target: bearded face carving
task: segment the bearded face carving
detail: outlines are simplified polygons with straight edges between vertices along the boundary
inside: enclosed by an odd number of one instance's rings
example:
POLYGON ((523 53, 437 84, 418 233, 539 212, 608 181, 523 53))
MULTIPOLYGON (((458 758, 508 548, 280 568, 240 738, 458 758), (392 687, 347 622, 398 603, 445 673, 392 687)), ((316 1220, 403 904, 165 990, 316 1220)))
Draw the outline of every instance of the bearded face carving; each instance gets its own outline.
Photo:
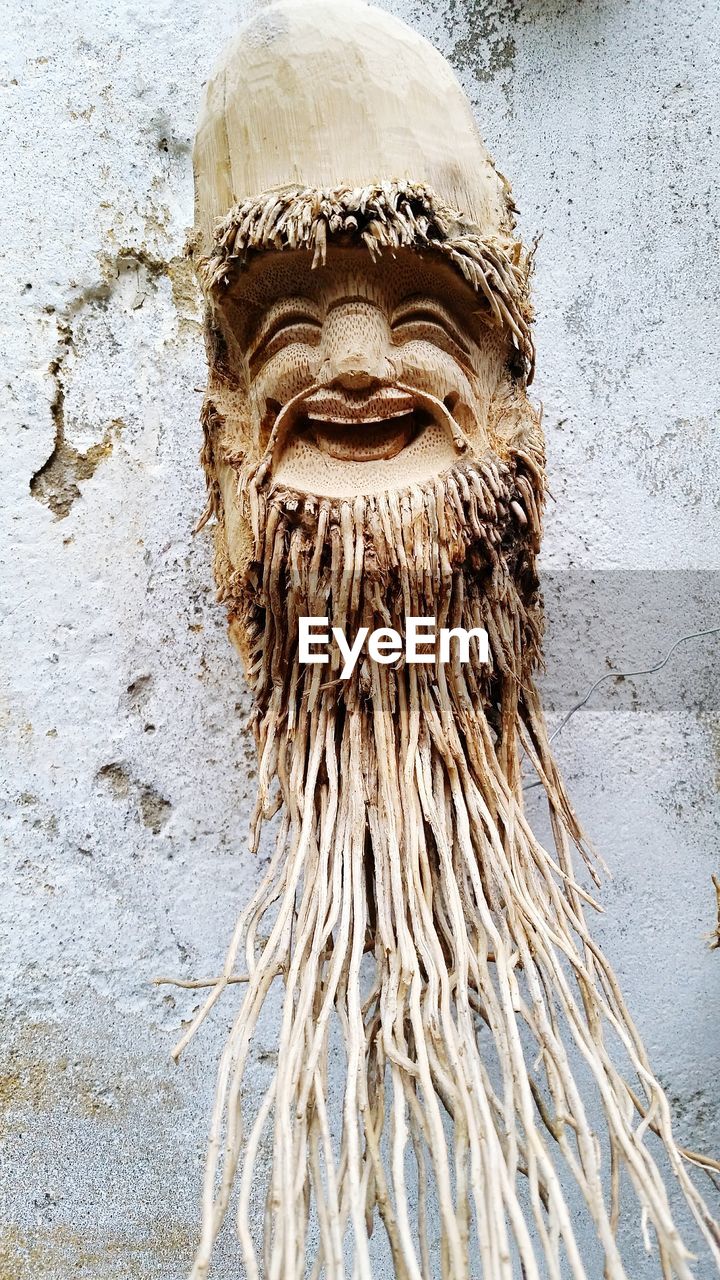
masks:
MULTIPOLYGON (((268 495, 307 513, 301 522, 310 541, 319 519, 338 522, 345 507, 372 542, 372 525, 388 527, 388 499, 414 498, 462 505, 470 476, 477 487, 475 530, 496 503, 500 472, 514 476, 505 493, 507 512, 527 544, 535 549, 539 535, 541 433, 524 391, 524 377, 533 362, 524 288, 527 269, 491 250, 495 263, 484 261, 489 246, 466 243, 466 255, 456 254, 466 273, 486 268, 485 293, 474 291, 462 271, 446 262, 450 236, 435 243, 424 233, 426 252, 397 246, 390 261, 357 245, 358 220, 372 226, 374 213, 409 221, 457 222, 449 209, 438 217, 431 192, 409 188, 375 193, 342 191, 326 200, 338 225, 337 242, 327 246, 326 214, 310 231, 326 231, 322 259, 270 250, 238 268, 237 244, 229 228, 234 253, 207 268, 226 285, 214 298, 207 325, 211 374, 204 418, 211 511, 219 515, 217 568, 222 590, 237 601, 232 633, 247 659, 243 601, 248 599, 249 568, 261 558, 258 545, 260 509, 268 495), (476 468, 488 468, 484 482, 476 468)), ((306 201, 291 191, 276 203, 276 219, 302 218, 306 201)), ((261 205, 253 212, 261 222, 268 210, 261 205)), ((338 626, 350 620, 333 615, 338 626)))
MULTIPOLYGON (((508 331, 492 288, 496 271, 490 264, 486 296, 478 295, 457 268, 449 265, 426 238, 427 252, 399 248, 390 261, 356 247, 358 218, 348 211, 361 204, 363 192, 345 191, 335 198, 340 234, 312 271, 306 254, 282 255, 276 250, 259 255, 240 272, 222 260, 213 270, 235 276, 215 298, 208 326, 211 377, 205 416, 207 443, 205 458, 211 489, 211 504, 223 514, 224 545, 220 549, 220 571, 234 568, 242 577, 250 547, 244 482, 259 469, 279 489, 337 502, 382 495, 432 483, 459 464, 488 454, 504 462, 520 446, 541 462, 541 436, 518 377, 533 358, 522 290, 525 274, 508 261, 497 293, 517 308, 518 326, 508 331)), ((430 193, 396 190, 391 197, 393 214, 432 209, 430 193)), ((384 194, 368 207, 365 194, 365 221, 371 223, 374 203, 383 211, 384 194)), ((286 194, 281 210, 303 201, 286 194)), ((521 502, 516 504, 516 517, 526 524, 521 502)))
POLYGON ((247 1276, 292 1277, 390 1274, 386 1256, 370 1246, 375 1219, 382 1219, 395 1277, 504 1280, 587 1275, 576 1220, 600 1242, 606 1276, 626 1276, 618 1239, 620 1169, 627 1169, 643 1221, 653 1225, 665 1275, 690 1276, 658 1166, 675 1175, 716 1257, 713 1227, 671 1135, 669 1111, 605 959, 590 937, 582 909, 593 900, 572 871, 571 844, 598 878, 551 753, 535 682, 543 622, 536 570, 544 492, 543 445, 539 419, 526 394, 533 367, 527 256, 514 240, 510 192, 490 164, 462 94, 443 60, 405 27, 365 6, 282 1, 248 25, 209 84, 196 146, 196 260, 207 303, 208 391, 203 414, 209 517, 215 519, 216 577, 253 695, 259 769, 253 840, 264 822, 279 814, 275 852, 236 929, 221 976, 177 1050, 181 1049, 242 966, 244 992, 220 1067, 206 1173, 202 1238, 192 1277, 203 1278, 234 1189, 240 1245, 247 1276), (491 659, 453 649, 449 662, 360 661, 346 680, 336 666, 300 662, 299 619, 319 616, 348 633, 389 627, 404 636, 409 618, 435 618, 439 627, 485 630, 491 659), (249 1103, 247 1081, 254 1030, 273 1007, 278 1064, 249 1103), (523 809, 523 767, 544 787, 555 847, 549 852, 532 832, 523 809), (605 1043, 610 1028, 623 1047, 619 1066, 605 1043), (649 1127, 661 1139, 659 1163, 644 1140, 649 1127))

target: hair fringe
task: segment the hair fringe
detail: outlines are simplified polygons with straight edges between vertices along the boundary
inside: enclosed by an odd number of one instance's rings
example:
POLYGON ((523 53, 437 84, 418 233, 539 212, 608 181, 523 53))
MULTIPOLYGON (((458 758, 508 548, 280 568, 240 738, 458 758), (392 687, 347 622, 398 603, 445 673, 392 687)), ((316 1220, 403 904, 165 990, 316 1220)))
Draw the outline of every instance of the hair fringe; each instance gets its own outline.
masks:
POLYGON ((325 264, 328 239, 344 237, 365 245, 374 261, 386 250, 410 249, 443 255, 486 302, 495 324, 508 333, 516 356, 517 371, 529 385, 534 374, 535 352, 531 331, 532 309, 528 292, 533 254, 511 237, 483 237, 476 225, 465 220, 462 213, 443 203, 428 185, 406 181, 385 183, 359 188, 344 186, 333 188, 288 187, 249 197, 232 208, 218 226, 214 245, 209 255, 200 255, 197 238, 188 242, 188 252, 194 260, 201 284, 207 294, 227 289, 246 265, 250 251, 277 251, 301 249, 313 252, 312 268, 325 264))

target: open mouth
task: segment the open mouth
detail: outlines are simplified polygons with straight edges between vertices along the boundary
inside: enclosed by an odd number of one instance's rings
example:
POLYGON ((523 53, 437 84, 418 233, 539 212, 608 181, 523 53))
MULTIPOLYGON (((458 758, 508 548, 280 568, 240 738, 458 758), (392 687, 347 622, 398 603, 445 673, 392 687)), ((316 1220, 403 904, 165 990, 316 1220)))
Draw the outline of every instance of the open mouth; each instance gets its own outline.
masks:
POLYGON ((298 424, 297 432, 310 438, 320 452, 334 459, 346 462, 368 462, 393 459, 411 442, 426 423, 413 413, 403 413, 389 418, 365 421, 361 423, 332 420, 315 417, 307 417, 298 424))
POLYGON ((332 390, 314 391, 280 412, 272 468, 276 480, 302 491, 333 497, 372 493, 424 481, 453 465, 464 446, 459 430, 447 406, 427 394, 400 387, 383 388, 371 394, 332 390))

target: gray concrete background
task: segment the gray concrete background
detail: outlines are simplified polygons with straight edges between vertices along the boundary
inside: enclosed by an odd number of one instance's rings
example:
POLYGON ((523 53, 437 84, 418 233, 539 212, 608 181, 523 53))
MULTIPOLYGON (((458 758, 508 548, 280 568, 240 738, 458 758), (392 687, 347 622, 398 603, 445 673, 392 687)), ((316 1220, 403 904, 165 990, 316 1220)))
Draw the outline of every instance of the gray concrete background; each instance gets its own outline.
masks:
MULTIPOLYGON (((189 534, 203 503, 197 416, 204 371, 198 304, 181 250, 192 207, 189 151, 202 81, 243 10, 233 2, 92 0, 64 8, 33 0, 2 27, 3 225, 2 546, 3 869, 0 989, 4 1019, 0 1091, 4 1136, 0 1279, 181 1280, 196 1233, 201 1164, 214 1072, 230 1004, 174 1069, 168 1051, 196 1003, 192 994, 149 986, 159 971, 198 976, 216 972, 237 911, 259 871, 244 850, 254 757, 243 727, 247 696, 212 593, 208 539, 189 534)), ((385 6, 419 26, 450 57, 471 97, 492 153, 514 184, 526 239, 542 231, 535 284, 539 370, 535 392, 544 401, 552 491, 543 560, 551 579, 547 689, 554 722, 590 680, 610 668, 650 665, 686 630, 720 623, 719 570, 718 237, 720 23, 714 3, 629 0, 392 1, 385 6), (626 627, 614 582, 634 583, 637 570, 638 597, 649 598, 647 624, 626 627)), ((558 737, 559 754, 583 820, 614 872, 597 926, 672 1101, 681 1140, 720 1153, 720 956, 707 950, 714 919, 710 872, 720 870, 718 638, 691 642, 659 678, 605 683, 558 737)), ((217 1255, 220 1280, 239 1275, 228 1241, 217 1255)), ((632 1276, 658 1275, 657 1263, 635 1258, 632 1276)), ((714 1273, 701 1257, 697 1277, 714 1273)))

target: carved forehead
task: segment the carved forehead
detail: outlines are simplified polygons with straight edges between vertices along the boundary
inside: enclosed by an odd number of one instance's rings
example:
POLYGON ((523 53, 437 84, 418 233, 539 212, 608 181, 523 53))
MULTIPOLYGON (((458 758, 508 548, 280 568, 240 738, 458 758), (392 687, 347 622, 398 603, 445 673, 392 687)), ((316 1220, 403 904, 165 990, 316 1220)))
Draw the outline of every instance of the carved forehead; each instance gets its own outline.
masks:
POLYGON ((487 304, 465 282, 452 267, 430 254, 424 255, 414 250, 399 250, 395 256, 385 255, 374 262, 365 249, 333 246, 328 249, 326 262, 313 268, 311 254, 304 250, 260 253, 254 258, 223 297, 216 301, 216 307, 231 325, 238 341, 248 337, 268 315, 285 305, 288 299, 306 299, 321 317, 337 302, 346 298, 369 301, 390 314, 405 300, 412 297, 427 298, 440 305, 468 329, 484 327, 489 314, 487 304))

